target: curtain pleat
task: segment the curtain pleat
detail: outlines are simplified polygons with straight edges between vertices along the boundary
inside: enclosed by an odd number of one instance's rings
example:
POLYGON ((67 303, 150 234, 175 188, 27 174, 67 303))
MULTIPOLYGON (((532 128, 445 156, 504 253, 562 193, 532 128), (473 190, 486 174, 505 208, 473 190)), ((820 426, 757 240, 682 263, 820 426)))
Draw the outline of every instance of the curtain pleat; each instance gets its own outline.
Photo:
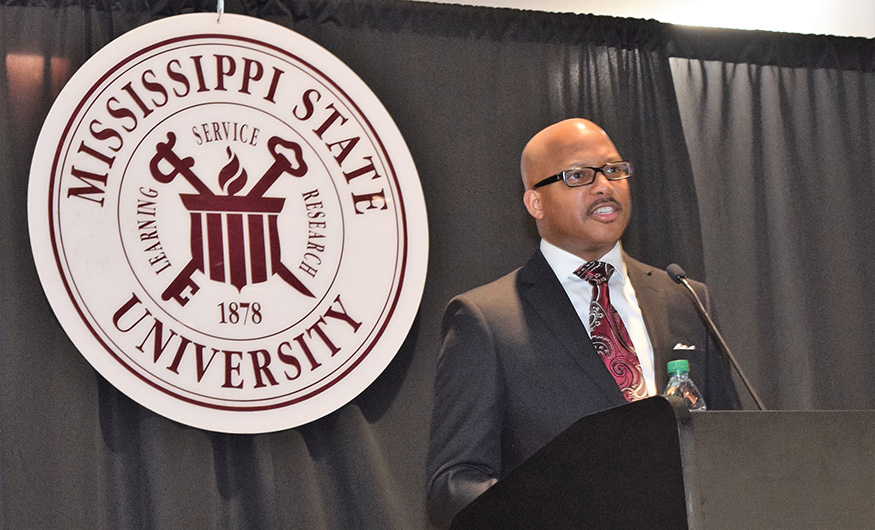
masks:
POLYGON ((875 406, 875 399, 867 387, 875 368, 870 351, 873 338, 873 284, 868 273, 875 264, 875 248, 871 241, 875 223, 869 213, 875 201, 875 134, 871 102, 875 100, 875 73, 831 68, 796 68, 675 58, 673 70, 700 202, 706 267, 710 283, 720 303, 727 338, 763 392, 768 406, 789 409, 867 409, 875 406))

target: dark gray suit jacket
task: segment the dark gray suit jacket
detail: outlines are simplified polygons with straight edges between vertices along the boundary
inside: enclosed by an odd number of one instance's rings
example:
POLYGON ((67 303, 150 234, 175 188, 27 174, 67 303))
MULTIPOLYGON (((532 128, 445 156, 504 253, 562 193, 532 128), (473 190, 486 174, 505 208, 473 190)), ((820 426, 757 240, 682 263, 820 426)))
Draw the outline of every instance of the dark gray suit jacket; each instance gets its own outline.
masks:
MULTIPOLYGON (((428 509, 433 523, 446 527, 454 514, 582 416, 627 403, 593 346, 561 284, 539 250, 523 267, 491 283, 458 296, 449 303, 443 321, 444 338, 436 375, 434 408, 427 469, 429 478, 428 509)), ((666 362, 682 357, 690 361, 691 374, 710 409, 738 408, 738 397, 727 365, 698 315, 688 293, 664 272, 624 255, 629 277, 634 287, 653 348, 657 388, 662 389, 667 384, 666 362), (696 349, 674 350, 679 343, 696 349)), ((706 287, 699 282, 690 282, 708 308, 709 301, 706 287)))

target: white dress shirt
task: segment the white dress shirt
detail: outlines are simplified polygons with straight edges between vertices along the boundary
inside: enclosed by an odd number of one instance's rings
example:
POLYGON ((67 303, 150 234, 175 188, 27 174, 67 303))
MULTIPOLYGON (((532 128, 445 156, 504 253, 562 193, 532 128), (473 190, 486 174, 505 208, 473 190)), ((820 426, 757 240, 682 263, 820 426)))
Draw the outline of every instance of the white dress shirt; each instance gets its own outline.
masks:
MULTIPOLYGON (((622 244, 618 243, 598 261, 610 263, 615 269, 608 282, 611 295, 611 302, 627 329, 637 354, 649 396, 657 395, 652 347, 637 299, 634 288, 628 278, 626 265, 622 258, 622 244)), ((573 273, 587 261, 561 249, 542 239, 540 245, 540 249, 546 260, 556 275, 567 294, 584 326, 589 334, 589 313, 593 292, 593 286, 573 273)))

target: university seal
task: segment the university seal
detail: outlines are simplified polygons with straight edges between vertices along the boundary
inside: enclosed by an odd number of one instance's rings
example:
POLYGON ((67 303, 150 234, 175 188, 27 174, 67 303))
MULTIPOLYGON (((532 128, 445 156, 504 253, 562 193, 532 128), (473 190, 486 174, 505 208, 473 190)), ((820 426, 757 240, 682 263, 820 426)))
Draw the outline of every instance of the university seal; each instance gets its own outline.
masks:
POLYGON ((361 392, 386 368, 406 337, 422 297, 428 254, 425 204, 415 166, 396 126, 370 89, 339 60, 313 42, 281 26, 243 16, 202 14, 173 17, 140 27, 104 47, 72 77, 49 113, 35 151, 29 183, 30 236, 40 279, 60 323, 81 353, 110 383, 141 404, 180 423, 221 432, 253 433, 281 430, 306 423, 336 410, 361 392))

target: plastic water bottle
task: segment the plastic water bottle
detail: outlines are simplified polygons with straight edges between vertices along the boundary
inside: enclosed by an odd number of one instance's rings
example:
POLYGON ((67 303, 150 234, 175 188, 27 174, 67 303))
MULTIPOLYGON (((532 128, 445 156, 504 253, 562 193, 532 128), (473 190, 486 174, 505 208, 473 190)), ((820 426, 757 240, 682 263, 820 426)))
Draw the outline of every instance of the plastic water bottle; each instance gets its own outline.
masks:
POLYGON ((690 378, 689 373, 689 365, 688 361, 684 359, 671 361, 667 364, 668 372, 670 377, 664 395, 667 396, 675 396, 683 399, 691 411, 702 411, 706 410, 706 404, 701 393, 690 378))

